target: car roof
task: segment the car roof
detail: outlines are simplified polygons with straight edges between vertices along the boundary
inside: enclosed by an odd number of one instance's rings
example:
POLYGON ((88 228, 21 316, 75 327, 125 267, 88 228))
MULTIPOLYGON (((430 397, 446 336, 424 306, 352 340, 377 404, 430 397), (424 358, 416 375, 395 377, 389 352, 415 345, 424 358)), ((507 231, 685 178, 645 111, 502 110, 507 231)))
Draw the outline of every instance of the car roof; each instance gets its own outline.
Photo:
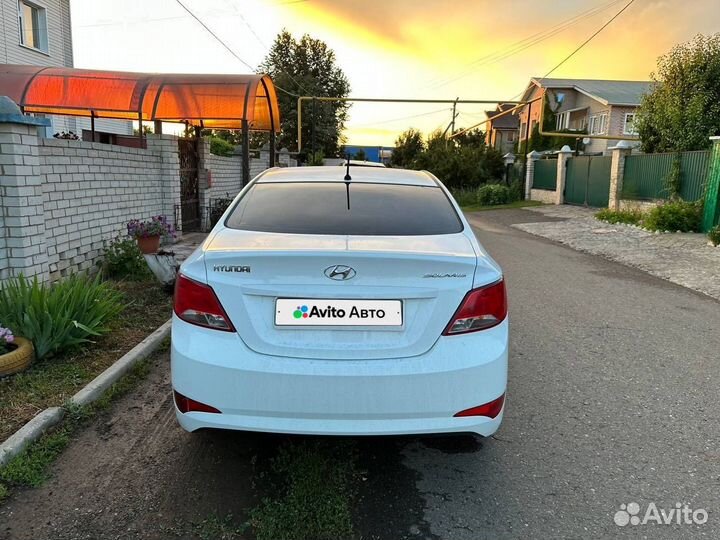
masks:
MULTIPOLYGON (((426 171, 421 171, 393 168, 369 167, 350 167, 351 182, 353 182, 412 185, 434 187, 439 187, 436 179, 426 171)), ((346 169, 336 166, 314 166, 312 167, 289 167, 268 169, 257 179, 257 183, 293 182, 343 182, 346 169)))

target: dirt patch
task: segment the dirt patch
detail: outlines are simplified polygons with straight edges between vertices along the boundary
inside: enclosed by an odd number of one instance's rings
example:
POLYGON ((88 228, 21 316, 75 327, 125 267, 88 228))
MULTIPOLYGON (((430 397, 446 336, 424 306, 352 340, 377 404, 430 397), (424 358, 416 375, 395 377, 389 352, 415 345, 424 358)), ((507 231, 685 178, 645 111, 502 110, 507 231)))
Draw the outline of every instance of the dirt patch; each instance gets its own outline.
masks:
POLYGON ((160 285, 152 282, 117 282, 113 285, 122 292, 127 306, 116 320, 112 321, 110 332, 94 342, 68 353, 36 363, 23 373, 0 379, 0 441, 4 440, 37 414, 48 407, 61 405, 91 380, 140 342, 168 319, 172 311, 172 298, 160 285))

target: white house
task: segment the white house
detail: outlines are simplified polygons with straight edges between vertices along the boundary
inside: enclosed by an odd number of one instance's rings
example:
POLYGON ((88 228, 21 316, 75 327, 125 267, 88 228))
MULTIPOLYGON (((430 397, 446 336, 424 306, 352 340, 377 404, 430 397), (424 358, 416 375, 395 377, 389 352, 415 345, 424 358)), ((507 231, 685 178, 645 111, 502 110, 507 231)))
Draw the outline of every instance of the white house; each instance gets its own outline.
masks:
MULTIPOLYGON (((60 67, 74 67, 73 56, 70 1, 66 0, 0 0, 0 63, 60 67)), ((90 119, 65 116, 49 116, 53 125, 46 130, 46 136, 50 137, 55 133, 63 131, 71 131, 90 140, 90 119)), ((95 120, 96 140, 103 142, 112 142, 112 135, 132 135, 132 123, 127 121, 103 119, 95 120)))

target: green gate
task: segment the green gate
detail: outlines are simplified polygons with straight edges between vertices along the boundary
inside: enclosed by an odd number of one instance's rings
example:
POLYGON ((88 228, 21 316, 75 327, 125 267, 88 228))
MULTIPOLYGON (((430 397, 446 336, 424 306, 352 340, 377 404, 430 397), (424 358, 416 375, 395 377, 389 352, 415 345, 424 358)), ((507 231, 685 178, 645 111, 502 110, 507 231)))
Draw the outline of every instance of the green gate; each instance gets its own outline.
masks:
POLYGON ((566 203, 596 207, 607 207, 609 202, 610 174, 612 157, 606 156, 582 156, 568 159, 564 198, 566 203))

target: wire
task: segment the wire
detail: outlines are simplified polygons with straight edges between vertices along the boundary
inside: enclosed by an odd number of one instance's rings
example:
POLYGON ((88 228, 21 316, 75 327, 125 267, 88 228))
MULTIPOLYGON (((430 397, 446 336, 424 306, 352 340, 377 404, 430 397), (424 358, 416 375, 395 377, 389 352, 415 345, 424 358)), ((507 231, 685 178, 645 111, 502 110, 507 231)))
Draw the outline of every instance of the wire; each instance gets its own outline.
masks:
MULTIPOLYGON (((175 1, 201 25, 209 34, 227 50, 230 54, 255 73, 255 68, 243 59, 212 30, 180 0, 175 1)), ((300 95, 285 89, 279 86, 273 81, 274 87, 290 96, 298 98, 300 95)), ((285 73, 292 81, 299 86, 302 91, 309 93, 293 76, 288 73, 285 73)))
POLYGON ((445 107, 445 108, 435 110, 428 112, 412 115, 389 119, 383 121, 361 124, 354 124, 348 123, 348 127, 355 128, 379 125, 405 120, 421 117, 427 116, 438 113, 451 111, 453 109, 445 107))
MULTIPOLYGON (((500 49, 484 56, 480 57, 465 65, 468 67, 472 66, 479 67, 498 62, 520 53, 533 46, 552 37, 578 23, 584 19, 595 16, 610 7, 621 2, 623 0, 613 0, 605 4, 590 9, 580 13, 561 22, 556 25, 527 37, 512 44, 504 49, 500 49)), ((433 88, 439 88, 466 77, 474 73, 474 70, 461 72, 458 76, 447 80, 437 79, 429 85, 433 88)))
POLYGON ((570 59, 598 35, 615 20, 636 1, 634 0, 630 0, 627 4, 610 19, 566 57, 541 78, 540 81, 541 82, 570 59))

